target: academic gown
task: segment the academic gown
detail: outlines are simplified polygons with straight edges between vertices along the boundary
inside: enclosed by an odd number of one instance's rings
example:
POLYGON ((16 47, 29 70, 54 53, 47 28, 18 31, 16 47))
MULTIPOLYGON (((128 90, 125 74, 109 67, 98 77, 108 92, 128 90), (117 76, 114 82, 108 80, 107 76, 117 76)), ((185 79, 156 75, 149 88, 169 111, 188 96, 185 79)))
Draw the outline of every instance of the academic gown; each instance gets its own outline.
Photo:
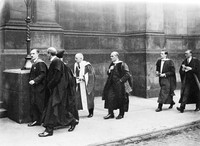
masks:
POLYGON ((75 92, 76 94, 76 79, 73 74, 72 70, 68 67, 66 63, 65 64, 65 74, 67 81, 67 106, 66 104, 67 109, 74 117, 75 118, 78 120, 79 120, 79 116, 76 104, 76 99, 75 94, 76 96, 75 92))
MULTIPOLYGON (((173 61, 169 59, 165 59, 163 66, 162 71, 161 73, 165 73, 166 75, 166 77, 159 77, 160 91, 158 101, 158 103, 165 104, 171 104, 173 99, 172 97, 175 95, 174 92, 174 91, 176 88, 176 82, 175 69, 173 61)), ((157 70, 160 74, 161 63, 161 59, 159 59, 156 64, 156 72, 157 70)))
POLYGON ((54 58, 49 67, 49 70, 47 78, 47 85, 49 92, 49 97, 47 107, 44 116, 44 127, 48 127, 63 126, 69 125, 74 119, 73 115, 67 110, 67 86, 67 82, 65 74, 65 66, 63 62, 58 58, 56 58, 58 57, 54 58))
POLYGON ((92 66, 89 62, 85 61, 82 61, 80 64, 80 68, 77 63, 75 63, 74 68, 74 74, 77 79, 76 99, 77 105, 77 109, 79 110, 94 109, 94 98, 95 80, 95 74, 94 70, 92 66), (79 81, 78 78, 81 77, 84 79, 81 81, 79 81))
POLYGON ((189 65, 186 58, 184 61, 183 61, 179 71, 181 79, 182 86, 181 87, 181 97, 179 101, 179 103, 185 104, 189 104, 196 103, 199 105, 200 105, 200 101, 199 90, 197 83, 197 81, 194 76, 195 74, 199 82, 200 76, 200 65, 199 60, 193 57, 189 63, 189 65), (192 68, 193 69, 187 72, 182 71, 182 65, 188 66, 192 68))
POLYGON ((107 72, 108 76, 106 83, 104 87, 103 92, 102 99, 105 100, 104 108, 114 110, 119 109, 122 107, 124 107, 124 111, 127 112, 128 110, 129 103, 128 102, 128 95, 125 90, 125 86, 124 84, 130 77, 129 69, 127 65, 121 61, 116 64, 112 63, 111 63, 109 67, 114 66, 114 69, 110 72, 111 73, 107 72), (119 81, 121 80, 122 82, 119 81))
POLYGON ((34 80, 35 84, 34 85, 30 85, 30 96, 31 104, 30 111, 32 119, 32 121, 35 121, 40 122, 41 118, 44 108, 44 104, 46 88, 46 84, 47 80, 46 81, 48 69, 46 65, 42 60, 38 58, 32 65, 31 71, 30 72, 30 76, 29 80, 34 80))

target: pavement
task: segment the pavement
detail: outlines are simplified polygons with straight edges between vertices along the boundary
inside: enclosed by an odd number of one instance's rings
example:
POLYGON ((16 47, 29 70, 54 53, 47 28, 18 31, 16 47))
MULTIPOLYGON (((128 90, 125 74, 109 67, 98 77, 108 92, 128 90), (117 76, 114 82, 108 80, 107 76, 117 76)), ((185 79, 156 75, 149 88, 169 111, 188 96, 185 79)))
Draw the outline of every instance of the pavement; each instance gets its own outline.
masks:
MULTIPOLYGON (((195 106, 194 104, 187 105, 184 113, 180 113, 176 108, 179 104, 178 101, 180 97, 180 90, 176 90, 174 99, 176 103, 172 109, 168 109, 169 105, 163 105, 163 111, 159 112, 154 112, 157 107, 157 98, 151 98, 145 99, 134 96, 130 96, 129 112, 125 113, 125 117, 120 120, 113 119, 105 120, 102 118, 107 115, 107 110, 103 108, 104 106, 104 101, 102 101, 101 97, 95 97, 95 105, 94 116, 91 118, 87 118, 88 112, 86 111, 79 111, 80 121, 76 128, 73 132, 67 132, 68 128, 59 129, 55 130, 53 136, 45 137, 38 137, 38 133, 44 132, 44 128, 42 126, 28 127, 27 124, 19 124, 7 118, 0 119, 0 145, 3 146, 67 146, 65 145, 74 146, 95 146, 99 145, 106 146, 111 146, 122 145, 146 137, 150 137, 160 133, 168 131, 189 125, 194 123, 200 121, 200 112, 194 112, 195 106)), ((118 111, 115 111, 115 116, 118 116, 118 111)))

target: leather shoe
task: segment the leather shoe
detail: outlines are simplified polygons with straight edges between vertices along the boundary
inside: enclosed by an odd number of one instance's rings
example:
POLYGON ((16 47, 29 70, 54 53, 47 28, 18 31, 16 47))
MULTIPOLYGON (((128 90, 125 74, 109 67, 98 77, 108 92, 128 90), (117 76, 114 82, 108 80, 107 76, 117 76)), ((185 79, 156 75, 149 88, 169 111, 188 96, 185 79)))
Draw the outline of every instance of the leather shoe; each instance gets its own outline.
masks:
POLYGON ((105 119, 109 119, 114 118, 114 114, 108 114, 108 115, 103 118, 105 119))
POLYGON ((33 122, 28 124, 28 127, 36 126, 37 125, 41 125, 36 121, 33 122))
POLYGON ((199 107, 198 109, 197 107, 194 111, 200 111, 199 107))
POLYGON ((71 132, 75 129, 76 125, 71 125, 71 126, 68 130, 68 132, 71 132))
POLYGON ((158 108, 154 111, 159 112, 163 110, 160 108, 158 108))
POLYGON ((172 109, 173 108, 173 104, 174 106, 175 104, 174 100, 172 104, 170 104, 169 109, 172 109))
POLYGON ((117 119, 121 119, 125 116, 122 115, 119 115, 115 118, 117 119))
POLYGON ((69 132, 73 131, 78 123, 78 120, 74 120, 73 122, 72 120, 71 126, 68 130, 68 132, 69 132))
POLYGON ((180 107, 176 107, 178 108, 176 109, 182 113, 184 112, 184 109, 180 107))
POLYGON ((87 117, 89 118, 93 117, 93 114, 90 113, 87 117))
POLYGON ((43 137, 52 136, 53 134, 53 132, 49 132, 45 131, 42 133, 38 134, 39 137, 43 137))

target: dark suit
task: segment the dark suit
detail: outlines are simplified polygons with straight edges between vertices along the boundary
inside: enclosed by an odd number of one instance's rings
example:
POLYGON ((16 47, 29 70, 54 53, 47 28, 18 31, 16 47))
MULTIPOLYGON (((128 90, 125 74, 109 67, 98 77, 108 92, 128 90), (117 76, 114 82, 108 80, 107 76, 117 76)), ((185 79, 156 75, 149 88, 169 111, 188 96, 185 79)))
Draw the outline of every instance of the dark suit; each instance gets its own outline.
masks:
POLYGON ((38 58, 32 65, 32 67, 30 73, 30 80, 34 80, 35 84, 31 85, 30 89, 31 93, 30 92, 31 106, 31 115, 32 121, 37 121, 39 123, 41 122, 41 118, 44 108, 44 102, 46 87, 47 68, 46 64, 40 59, 38 58))

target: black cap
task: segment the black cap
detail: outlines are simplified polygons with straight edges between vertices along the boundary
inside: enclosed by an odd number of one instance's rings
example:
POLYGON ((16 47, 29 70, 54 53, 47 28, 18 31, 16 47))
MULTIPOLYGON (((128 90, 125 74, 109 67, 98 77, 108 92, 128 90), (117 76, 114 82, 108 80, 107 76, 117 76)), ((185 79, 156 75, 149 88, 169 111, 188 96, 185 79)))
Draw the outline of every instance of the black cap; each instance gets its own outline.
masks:
POLYGON ((56 56, 59 58, 63 58, 63 57, 65 50, 63 48, 62 50, 58 50, 56 56))

